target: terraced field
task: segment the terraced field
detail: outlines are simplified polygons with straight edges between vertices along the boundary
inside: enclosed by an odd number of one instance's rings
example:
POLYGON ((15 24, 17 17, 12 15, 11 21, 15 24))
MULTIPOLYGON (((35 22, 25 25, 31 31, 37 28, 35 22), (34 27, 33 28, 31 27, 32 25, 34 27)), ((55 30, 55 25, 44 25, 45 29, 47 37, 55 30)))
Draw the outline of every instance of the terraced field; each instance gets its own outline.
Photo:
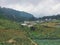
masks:
POLYGON ((40 40, 36 39, 35 41, 39 44, 37 45, 60 45, 60 39, 58 40, 40 40))
POLYGON ((26 27, 23 27, 19 24, 21 23, 13 22, 8 20, 2 19, 0 19, 0 45, 60 45, 60 39, 58 41, 58 38, 60 38, 60 25, 59 27, 56 26, 60 24, 60 22, 49 22, 39 23, 35 25, 34 24, 35 30, 32 29, 32 31, 30 28, 26 27), (53 39, 53 40, 52 41, 52 39, 53 39), (55 39, 55 40, 54 41, 54 39, 55 39))
POLYGON ((36 25, 35 24, 36 29, 33 33, 32 31, 31 34, 30 34, 32 39, 35 40, 36 43, 37 41, 38 45, 60 45, 60 24, 59 26, 60 22, 60 21, 55 21, 57 22, 48 22, 40 23, 36 25))

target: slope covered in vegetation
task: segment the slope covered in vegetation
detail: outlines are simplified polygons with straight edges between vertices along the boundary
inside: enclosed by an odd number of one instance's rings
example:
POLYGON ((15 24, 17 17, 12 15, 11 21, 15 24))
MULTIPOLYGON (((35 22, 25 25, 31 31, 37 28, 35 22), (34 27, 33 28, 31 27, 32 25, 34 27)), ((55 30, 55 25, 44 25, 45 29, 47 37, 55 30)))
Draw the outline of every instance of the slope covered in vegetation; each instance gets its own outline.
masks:
POLYGON ((30 39, 30 37, 29 38, 27 32, 22 29, 20 23, 14 22, 13 21, 10 21, 5 19, 0 19, 0 45, 14 45, 15 44, 15 45, 35 45, 35 42, 33 40, 30 39), (32 41, 33 41, 33 42, 32 41), (34 43, 33 42, 34 42, 34 43))
POLYGON ((25 21, 31 20, 35 20, 36 19, 32 14, 22 11, 18 11, 13 9, 7 8, 3 8, 5 7, 1 8, 0 6, 0 14, 1 14, 6 18, 10 20, 19 22, 23 21, 27 20, 25 21))
MULTIPOLYGON (((34 29, 32 29, 26 26, 21 26, 21 22, 17 22, 17 21, 15 21, 15 19, 13 18, 14 16, 10 15, 9 17, 8 15, 2 12, 0 12, 0 45, 46 45, 47 44, 48 45, 48 44, 55 45, 55 43, 59 45, 60 43, 57 42, 60 42, 59 40, 58 41, 54 41, 55 39, 60 39, 60 20, 58 19, 57 20, 48 21, 48 22, 42 22, 42 23, 40 22, 39 23, 36 23, 36 25, 33 26, 34 27, 34 29), (48 39, 48 41, 46 40, 44 41, 44 39, 48 39), (54 39, 53 41, 51 41, 51 39, 54 39), (54 43, 52 44, 52 42, 54 43), (7 15, 7 18, 6 15, 7 15), (10 17, 10 19, 9 18, 10 17), (11 18, 12 17, 12 19, 11 18), (14 19, 12 20, 12 19, 14 19), (36 42, 38 42, 36 43, 36 42), (10 16, 11 16, 11 17, 10 16), (11 20, 10 19, 11 19, 11 20), (41 40, 42 39, 42 40, 41 40), (53 42, 54 41, 54 42, 53 42), (38 44, 37 44, 38 43, 38 44)), ((21 18, 22 19, 22 17, 21 18)), ((19 18, 20 19, 20 18, 19 18)), ((24 18, 25 19, 25 18, 24 18)), ((21 21, 21 20, 20 21, 21 21)))

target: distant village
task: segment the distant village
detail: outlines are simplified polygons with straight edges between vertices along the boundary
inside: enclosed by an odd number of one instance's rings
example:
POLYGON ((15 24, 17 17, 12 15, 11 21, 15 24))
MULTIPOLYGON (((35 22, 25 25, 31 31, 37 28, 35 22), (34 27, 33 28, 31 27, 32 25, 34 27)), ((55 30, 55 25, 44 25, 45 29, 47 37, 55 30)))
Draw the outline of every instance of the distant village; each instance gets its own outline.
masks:
POLYGON ((25 21, 22 23, 20 24, 23 26, 31 27, 37 24, 37 23, 41 23, 46 22, 55 21, 57 19, 44 19, 46 20, 42 20, 30 21, 25 21))

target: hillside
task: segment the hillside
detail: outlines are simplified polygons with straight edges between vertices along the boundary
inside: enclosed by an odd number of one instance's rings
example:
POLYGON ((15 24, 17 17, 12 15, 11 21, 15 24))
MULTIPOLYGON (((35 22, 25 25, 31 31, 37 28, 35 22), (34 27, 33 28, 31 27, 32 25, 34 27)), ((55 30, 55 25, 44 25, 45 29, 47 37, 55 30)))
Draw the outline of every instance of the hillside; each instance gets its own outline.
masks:
POLYGON ((45 16, 41 18, 38 19, 40 20, 51 19, 55 19, 60 20, 60 14, 56 14, 58 15, 46 16, 45 16))
POLYGON ((29 38, 31 37, 28 37, 27 31, 22 29, 21 25, 19 24, 21 23, 17 23, 9 20, 3 19, 0 18, 0 45, 36 45, 36 43, 31 39, 29 38))
POLYGON ((3 17, 4 17, 10 20, 15 21, 19 21, 17 22, 24 21, 27 20, 25 21, 30 20, 35 20, 35 18, 32 14, 21 11, 19 11, 7 8, 1 8, 0 6, 0 16, 3 15, 3 17))
POLYGON ((0 8, 0 45, 37 45, 37 43, 35 43, 28 35, 30 34, 27 34, 28 28, 26 26, 26 29, 23 29, 21 26, 20 21, 30 20, 34 20, 35 17, 31 14, 25 12, 21 12, 11 9, 4 8, 0 8))
POLYGON ((45 22, 40 24, 40 23, 35 25, 34 27, 36 28, 34 31, 27 27, 23 27, 20 25, 20 23, 14 22, 6 19, 2 19, 2 18, 0 18, 0 45, 22 45, 23 44, 23 45, 37 45, 37 43, 38 43, 38 45, 42 45, 43 44, 43 45, 46 45, 47 44, 48 45, 48 44, 52 44, 52 42, 53 42, 53 45, 56 43, 56 44, 60 44, 59 41, 54 41, 54 37, 56 39, 60 38, 60 26, 58 24, 60 23, 59 19, 57 22, 45 22), (48 41, 43 41, 44 39, 49 39, 48 41), (50 39, 53 39, 53 41, 51 40, 50 39), (59 27, 57 27, 57 24, 59 27), (36 43, 36 42, 38 42, 36 43), (40 41, 39 40, 40 40, 40 41), (39 41, 39 42, 38 41, 39 41), (42 42, 41 41, 42 41, 42 42), (48 43, 47 43, 48 42, 48 43))
MULTIPOLYGON (((27 15, 25 15, 25 14, 27 14, 27 13, 24 12, 24 13, 23 12, 19 12, 20 11, 16 12, 16 10, 12 10, 12 9, 0 8, 0 45, 50 45, 51 44, 51 45, 57 45, 57 44, 60 45, 60 40, 56 40, 56 39, 60 39, 60 20, 58 19, 57 20, 49 21, 49 22, 43 22, 41 23, 40 22, 35 24, 35 25, 33 25, 34 29, 26 26, 22 26, 20 21, 24 21, 24 20, 35 20, 35 17, 33 16, 31 14, 29 15, 29 13, 28 13, 28 18, 27 15), (21 14, 21 15, 17 15, 17 14, 21 14), (14 16, 13 14, 15 14, 14 16), (24 14, 25 16, 23 16, 24 14), (5 9, 3 10, 3 9, 5 9), (4 10, 6 10, 4 11, 4 10), (29 18, 29 17, 31 17, 29 18), (19 21, 17 22, 17 21, 19 21), (14 12, 15 11, 15 12, 14 12), (19 13, 18 12, 19 12, 19 13), (22 14, 21 13, 22 13, 22 14), (26 17, 25 16, 26 16, 26 17)), ((46 19, 47 17, 43 19, 46 19)), ((50 18, 52 17, 49 16, 50 18)), ((55 16, 56 18, 57 16, 55 16)), ((55 18, 52 18, 55 19, 55 18)), ((60 15, 58 17, 60 16, 60 15)), ((35 22, 33 21, 35 23, 35 22)))

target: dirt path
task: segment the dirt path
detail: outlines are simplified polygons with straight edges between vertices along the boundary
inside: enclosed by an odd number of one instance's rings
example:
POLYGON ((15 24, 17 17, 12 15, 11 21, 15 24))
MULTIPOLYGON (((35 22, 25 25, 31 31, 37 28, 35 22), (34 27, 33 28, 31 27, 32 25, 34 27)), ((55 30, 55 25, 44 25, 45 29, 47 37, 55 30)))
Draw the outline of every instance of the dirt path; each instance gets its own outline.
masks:
POLYGON ((37 43, 32 40, 33 39, 28 38, 32 43, 34 45, 39 45, 37 43))

